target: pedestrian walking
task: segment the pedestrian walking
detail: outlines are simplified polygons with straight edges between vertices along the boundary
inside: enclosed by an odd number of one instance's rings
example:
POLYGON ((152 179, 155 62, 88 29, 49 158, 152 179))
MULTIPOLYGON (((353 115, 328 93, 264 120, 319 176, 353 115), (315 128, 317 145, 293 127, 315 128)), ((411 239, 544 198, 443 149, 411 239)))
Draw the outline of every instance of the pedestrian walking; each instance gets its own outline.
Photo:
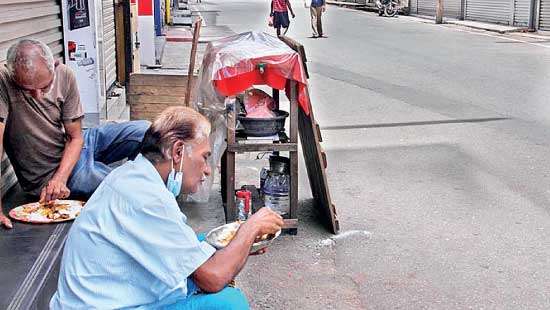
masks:
POLYGON ((290 24, 290 20, 288 15, 288 11, 290 11, 292 18, 296 18, 292 8, 289 0, 272 0, 271 3, 270 19, 270 23, 276 30, 277 36, 281 36, 281 28, 285 29, 283 35, 287 32, 290 24))
POLYGON ((323 37, 322 19, 322 15, 326 9, 326 4, 325 0, 311 0, 310 10, 311 18, 312 32, 313 30, 312 38, 318 38, 323 37))

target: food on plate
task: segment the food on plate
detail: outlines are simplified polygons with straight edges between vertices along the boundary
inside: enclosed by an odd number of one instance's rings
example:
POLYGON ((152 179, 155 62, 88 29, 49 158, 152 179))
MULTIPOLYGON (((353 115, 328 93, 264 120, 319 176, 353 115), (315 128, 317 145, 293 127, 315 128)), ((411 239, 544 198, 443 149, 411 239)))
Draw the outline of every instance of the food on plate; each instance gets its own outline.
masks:
POLYGON ((65 221, 73 219, 78 216, 84 204, 84 202, 72 200, 57 200, 47 203, 31 203, 17 207, 11 210, 9 214, 12 218, 26 222, 37 223, 47 223, 65 221))
POLYGON ((38 212, 44 216, 49 219, 55 220, 62 219, 69 219, 70 217, 70 204, 51 202, 53 203, 41 204, 39 205, 38 212))
POLYGON ((226 247, 231 241, 235 236, 237 232, 238 228, 237 226, 237 229, 228 229, 222 232, 224 233, 220 234, 218 242, 224 247, 226 247))
POLYGON ((258 236, 256 239, 256 241, 262 241, 267 240, 275 235, 269 234, 263 234, 265 235, 258 236))

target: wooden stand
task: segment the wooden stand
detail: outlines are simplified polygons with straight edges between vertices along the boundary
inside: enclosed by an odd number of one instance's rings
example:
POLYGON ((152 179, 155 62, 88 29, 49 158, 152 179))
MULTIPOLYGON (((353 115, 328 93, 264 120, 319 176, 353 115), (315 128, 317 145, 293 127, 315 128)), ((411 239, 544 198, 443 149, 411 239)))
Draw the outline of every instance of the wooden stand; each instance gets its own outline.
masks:
MULTIPOLYGON (((290 218, 285 220, 284 231, 293 234, 297 234, 298 216, 298 134, 299 132, 303 154, 314 201, 315 208, 320 214, 326 226, 332 233, 337 234, 339 230, 339 222, 335 206, 332 202, 327 177, 327 164, 326 155, 321 145, 322 138, 319 126, 315 119, 313 109, 309 101, 309 115, 299 108, 298 99, 298 87, 297 82, 292 80, 287 83, 290 95, 290 137, 280 143, 250 144, 242 144, 235 134, 235 126, 236 116, 234 98, 227 98, 226 105, 228 109, 227 120, 227 150, 222 159, 222 196, 227 222, 234 221, 238 215, 235 204, 235 154, 247 152, 262 152, 271 151, 275 153, 286 150, 290 155, 290 175, 291 179, 290 194, 290 218)), ((295 51, 299 53, 306 76, 309 77, 306 62, 305 48, 298 42, 288 37, 281 36, 280 39, 295 51)), ((279 99, 279 90, 273 89, 273 98, 278 109, 279 99)), ((257 207, 263 206, 263 202, 257 196, 253 203, 257 207)), ((253 197, 255 188, 245 187, 253 192, 253 197)), ((309 94, 306 87, 306 95, 309 99, 309 94)))
MULTIPOLYGON (((235 157, 236 153, 254 152, 289 152, 290 164, 290 207, 289 218, 285 219, 284 232, 292 234, 296 234, 298 225, 297 213, 298 209, 298 111, 298 95, 297 82, 293 81, 289 81, 290 93, 290 110, 289 114, 290 133, 288 139, 279 143, 242 144, 242 139, 238 139, 235 132, 236 118, 236 102, 235 98, 226 98, 227 114, 227 149, 222 162, 222 180, 225 186, 222 186, 225 213, 227 223, 236 220, 237 216, 237 211, 235 203, 235 157)), ((278 104, 278 90, 274 90, 274 99, 278 104)), ((260 200, 255 202, 262 204, 264 203, 260 200)))

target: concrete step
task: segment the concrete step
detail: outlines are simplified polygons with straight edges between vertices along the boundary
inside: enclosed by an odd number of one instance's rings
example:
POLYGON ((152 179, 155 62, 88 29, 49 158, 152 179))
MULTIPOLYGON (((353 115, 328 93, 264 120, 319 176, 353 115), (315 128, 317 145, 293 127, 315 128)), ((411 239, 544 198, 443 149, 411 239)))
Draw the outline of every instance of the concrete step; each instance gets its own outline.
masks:
POLYGON ((191 10, 187 9, 180 9, 173 11, 173 15, 175 16, 178 15, 178 16, 185 15, 189 16, 192 15, 192 14, 191 10))
POLYGON ((172 21, 174 25, 180 25, 191 26, 193 22, 193 19, 189 16, 173 16, 173 17, 172 21))

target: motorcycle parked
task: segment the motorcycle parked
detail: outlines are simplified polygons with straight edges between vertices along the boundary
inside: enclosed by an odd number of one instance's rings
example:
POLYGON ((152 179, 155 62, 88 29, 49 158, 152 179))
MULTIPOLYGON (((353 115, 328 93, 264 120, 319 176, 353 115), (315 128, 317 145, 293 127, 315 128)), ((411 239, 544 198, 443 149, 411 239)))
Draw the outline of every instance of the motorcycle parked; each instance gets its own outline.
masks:
POLYGON ((398 0, 377 0, 376 3, 378 10, 379 16, 386 15, 384 16, 390 17, 394 17, 398 12, 398 0))

